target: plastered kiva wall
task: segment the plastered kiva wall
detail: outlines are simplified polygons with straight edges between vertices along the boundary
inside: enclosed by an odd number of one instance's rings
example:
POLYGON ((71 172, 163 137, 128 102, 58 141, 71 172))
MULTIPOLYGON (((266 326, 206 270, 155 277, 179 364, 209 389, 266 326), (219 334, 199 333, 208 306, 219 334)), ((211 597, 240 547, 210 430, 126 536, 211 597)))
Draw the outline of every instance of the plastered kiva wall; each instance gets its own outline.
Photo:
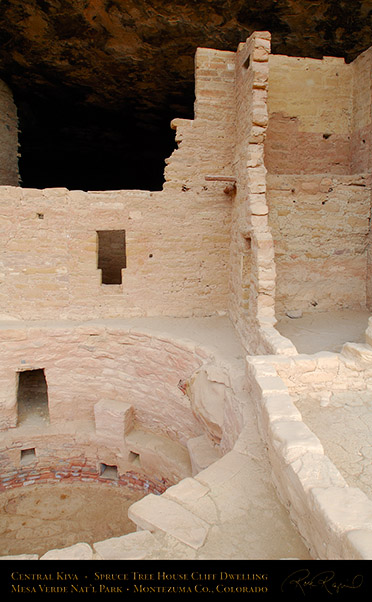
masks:
POLYGON ((188 438, 201 434, 201 430, 191 411, 186 411, 190 404, 185 396, 177 386, 180 380, 187 378, 203 363, 201 357, 169 341, 159 340, 142 333, 130 332, 124 327, 109 324, 85 326, 59 322, 45 327, 41 326, 14 328, 10 326, 0 332, 2 397, 1 402, 1 429, 13 427, 17 425, 17 373, 25 370, 44 369, 48 388, 50 420, 52 424, 82 420, 94 420, 94 405, 103 398, 128 403, 135 407, 135 421, 140 427, 168 436, 185 444, 188 438), (172 425, 167 426, 169 414, 172 416, 172 425))

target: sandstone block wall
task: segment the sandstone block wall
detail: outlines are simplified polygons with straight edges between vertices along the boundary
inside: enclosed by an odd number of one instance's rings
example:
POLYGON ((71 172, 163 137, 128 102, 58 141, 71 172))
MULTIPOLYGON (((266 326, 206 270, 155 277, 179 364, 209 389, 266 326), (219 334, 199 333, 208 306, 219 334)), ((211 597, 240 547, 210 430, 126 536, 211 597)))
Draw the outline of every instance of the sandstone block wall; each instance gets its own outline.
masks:
POLYGON ((18 123, 17 110, 13 100, 12 94, 9 88, 4 82, 0 81, 0 186, 6 185, 17 186, 19 182, 18 159, 18 123))
POLYGON ((251 352, 291 352, 271 326, 285 309, 361 308, 371 304, 369 225, 370 177, 348 178, 352 173, 369 168, 370 87, 371 55, 369 50, 350 65, 331 57, 320 60, 270 55, 270 34, 256 31, 235 53, 199 48, 195 59, 196 85, 195 120, 174 119, 178 148, 167 161, 164 189, 160 192, 134 191, 85 192, 62 189, 31 190, 8 187, 0 188, 0 225, 2 238, 0 316, 21 319, 71 319, 105 317, 168 315, 178 316, 205 315, 228 311, 251 352), (126 251, 114 261, 122 268, 110 284, 105 284, 106 267, 112 259, 99 255, 98 232, 123 231, 126 251), (225 191, 224 177, 236 179, 236 187, 225 191))
MULTIPOLYGON (((0 223, 3 239, 1 272, 0 317, 21 319, 81 319, 163 315, 182 316, 201 316, 230 311, 249 348, 257 349, 268 336, 258 332, 261 324, 272 325, 274 318, 274 283, 273 246, 267 223, 267 208, 265 200, 265 168, 263 164, 263 144, 267 118, 266 106, 270 36, 266 31, 253 35, 237 54, 200 48, 196 56, 196 87, 195 120, 173 120, 178 148, 167 161, 164 189, 160 192, 134 191, 83 192, 64 189, 35 190, 6 187, 0 188, 0 223), (120 273, 107 277, 107 265, 111 271, 111 260, 98 244, 111 231, 121 231, 125 241, 120 273), (223 177, 237 179, 236 195, 232 185, 227 189, 223 177), (234 206, 234 222, 230 224, 234 206)), ((114 240, 115 265, 121 265, 114 240)), ((265 342, 262 349, 272 350, 272 344, 265 342)), ((280 339, 272 329, 271 335, 280 339)))
POLYGON ((330 390, 338 380, 339 389, 348 387, 350 380, 360 383, 360 364, 350 362, 346 372, 337 375, 340 361, 338 354, 320 353, 313 356, 299 356, 292 358, 273 356, 247 357, 247 377, 250 394, 256 404, 260 431, 267 444, 272 470, 272 476, 277 490, 308 546, 313 558, 326 559, 370 559, 372 555, 372 533, 371 528, 372 502, 360 489, 348 486, 338 469, 326 456, 321 442, 302 420, 301 414, 293 402, 300 385, 303 393, 319 395, 330 390))
POLYGON ((148 315, 203 315, 227 310, 230 203, 222 191, 203 191, 201 186, 193 192, 182 192, 181 187, 167 192, 125 191, 88 193, 63 189, 35 190, 5 187, 0 189, 0 219, 2 244, 0 314, 20 319, 69 319, 148 315), (122 270, 122 284, 104 285, 98 263, 98 230, 125 230, 127 267, 122 270))
POLYGON ((371 115, 372 93, 371 83, 372 61, 372 49, 368 49, 358 57, 351 64, 353 80, 353 105, 351 125, 351 173, 371 172, 372 165, 371 152, 371 115))
POLYGON ((265 145, 265 164, 269 173, 267 179, 267 195, 269 207, 269 220, 275 243, 275 263, 277 272, 276 317, 280 318, 286 310, 323 311, 334 309, 360 309, 370 305, 370 232, 371 186, 368 146, 371 108, 371 53, 368 51, 348 66, 342 59, 326 57, 322 60, 270 55, 268 104, 269 120, 265 145))
POLYGON ((200 49, 196 59, 196 89, 197 95, 195 121, 174 120, 179 147, 168 160, 164 190, 160 192, 134 191, 95 192, 70 191, 63 189, 32 190, 8 187, 0 188, 0 221, 2 244, 0 314, 21 319, 72 319, 102 317, 168 315, 178 316, 207 315, 228 310, 228 293, 231 199, 224 191, 225 183, 205 181, 205 175, 231 173, 231 158, 234 141, 233 131, 234 53, 200 49), (108 257, 98 258, 98 231, 124 230, 126 243, 126 268, 122 268, 122 284, 102 284, 101 268, 107 265, 108 257))
POLYGON ((235 53, 204 48, 198 48, 195 57, 195 89, 194 120, 174 119, 171 125, 176 131, 176 141, 179 147, 166 162, 164 191, 181 189, 189 194, 182 197, 185 202, 190 194, 199 196, 207 191, 218 198, 222 194, 225 187, 223 182, 206 182, 205 175, 231 175, 232 163, 234 155, 235 137, 235 109, 234 105, 235 83, 235 53))
POLYGON ((251 353, 260 352, 271 352, 281 344, 281 337, 273 330, 275 285, 274 247, 268 223, 268 209, 266 201, 266 169, 264 163, 264 141, 268 121, 267 102, 268 73, 270 45, 270 34, 266 32, 255 32, 245 43, 239 46, 236 58, 236 145, 235 155, 236 193, 234 197, 231 238, 231 283, 230 310, 232 319, 241 335, 245 345, 251 353))
MULTIPOLYGON (((372 156, 371 152, 372 146, 372 87, 371 83, 372 63, 372 49, 369 49, 363 53, 352 63, 354 87, 352 132, 351 137, 351 157, 352 155, 351 167, 352 173, 357 173, 363 171, 371 175, 372 171, 372 156)), ((367 252, 367 279, 366 286, 367 308, 372 308, 372 268, 371 245, 369 240, 367 252)))
POLYGON ((349 141, 352 117, 353 87, 352 69, 350 65, 346 65, 343 59, 326 57, 322 60, 275 55, 271 55, 269 62, 269 77, 268 110, 270 116, 265 147, 265 165, 270 173, 330 173, 341 174, 350 172, 350 148, 349 141))
POLYGON ((362 392, 367 393, 372 390, 372 370, 371 366, 372 350, 368 345, 346 343, 340 354, 328 352, 321 352, 312 356, 300 355, 288 361, 283 361, 281 357, 273 362, 278 374, 288 388, 289 393, 295 401, 304 396, 311 398, 325 405, 332 403, 333 398, 338 399, 340 393, 348 393, 352 397, 353 392, 362 392))
POLYGON ((276 313, 277 319, 288 310, 299 309, 305 311, 325 311, 335 309, 361 309, 366 307, 367 252, 369 241, 371 203, 369 181, 365 176, 307 175, 281 175, 267 174, 268 190, 269 220, 274 240, 277 278, 276 285, 276 313))

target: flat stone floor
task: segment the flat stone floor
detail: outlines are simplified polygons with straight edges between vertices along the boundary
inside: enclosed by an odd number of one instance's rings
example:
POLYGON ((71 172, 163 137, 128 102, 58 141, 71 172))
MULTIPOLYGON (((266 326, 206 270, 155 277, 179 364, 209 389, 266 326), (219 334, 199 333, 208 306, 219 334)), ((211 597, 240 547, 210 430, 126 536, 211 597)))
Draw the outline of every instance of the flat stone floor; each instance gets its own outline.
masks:
POLYGON ((244 349, 230 320, 225 314, 221 316, 199 317, 182 318, 159 316, 160 317, 103 319, 84 321, 57 320, 53 321, 48 320, 40 321, 0 320, 0 330, 22 330, 30 328, 37 328, 66 329, 90 325, 101 325, 105 327, 125 329, 129 331, 150 333, 155 336, 167 335, 175 339, 186 340, 208 346, 221 358, 232 359, 242 359, 245 355, 244 349))
POLYGON ((75 483, 69 484, 58 483, 37 485, 14 489, 0 494, 0 555, 35 554, 42 555, 52 548, 60 548, 69 546, 79 542, 93 543, 98 540, 114 537, 135 531, 137 526, 128 518, 127 512, 130 505, 143 497, 143 493, 134 492, 128 488, 102 484, 75 483))
POLYGON ((359 487, 372 501, 372 391, 357 392, 353 391, 346 391, 337 393, 337 401, 332 401, 330 405, 323 407, 317 402, 308 398, 300 399, 296 404, 302 415, 304 421, 322 442, 326 454, 337 467, 350 487, 359 487))
POLYGON ((348 342, 365 343, 364 333, 368 325, 368 319, 372 313, 367 311, 357 311, 345 310, 339 311, 304 314, 303 317, 292 319, 285 316, 278 321, 275 327, 283 336, 291 340, 299 353, 308 354, 312 354, 321 351, 325 351, 340 352, 344 343, 348 342))

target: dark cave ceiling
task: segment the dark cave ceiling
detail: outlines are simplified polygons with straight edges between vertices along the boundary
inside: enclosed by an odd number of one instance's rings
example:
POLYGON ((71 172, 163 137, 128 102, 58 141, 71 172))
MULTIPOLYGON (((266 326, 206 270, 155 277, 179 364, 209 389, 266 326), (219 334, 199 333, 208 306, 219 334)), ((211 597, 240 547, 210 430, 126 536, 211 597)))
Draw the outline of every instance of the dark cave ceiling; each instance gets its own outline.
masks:
POLYGON ((372 44, 372 0, 175 0, 171 2, 156 0, 0 0, 0 76, 12 89, 19 112, 22 156, 20 167, 24 185, 37 187, 54 186, 88 189, 142 188, 161 189, 164 160, 174 148, 174 134, 168 126, 173 117, 192 118, 194 96, 193 61, 197 46, 233 50, 255 30, 271 30, 273 52, 298 56, 343 56, 349 62, 372 44))

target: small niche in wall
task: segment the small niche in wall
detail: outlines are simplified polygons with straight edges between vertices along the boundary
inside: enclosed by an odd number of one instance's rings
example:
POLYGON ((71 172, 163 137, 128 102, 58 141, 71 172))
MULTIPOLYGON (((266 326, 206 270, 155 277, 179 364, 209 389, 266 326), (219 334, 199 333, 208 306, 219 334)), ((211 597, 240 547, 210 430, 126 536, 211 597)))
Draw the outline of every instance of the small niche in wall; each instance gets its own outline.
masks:
POLYGON ((106 479, 113 480, 118 480, 118 470, 116 465, 109 465, 102 463, 100 464, 99 475, 102 477, 106 479))
POLYGON ((35 448, 28 448, 30 449, 25 449, 21 450, 20 463, 22 466, 30 464, 36 460, 36 452, 35 448))
POLYGON ((105 230, 101 231, 97 231, 98 241, 98 253, 97 268, 102 270, 102 285, 118 285, 122 284, 122 269, 126 268, 126 245, 125 230, 105 230))
POLYGON ((131 464, 135 466, 141 466, 140 458, 140 454, 130 451, 129 454, 128 459, 131 464))
POLYGON ((18 389, 17 393, 18 423, 19 425, 23 424, 31 426, 49 423, 49 415, 48 392, 44 369, 32 369, 18 372, 18 389))

